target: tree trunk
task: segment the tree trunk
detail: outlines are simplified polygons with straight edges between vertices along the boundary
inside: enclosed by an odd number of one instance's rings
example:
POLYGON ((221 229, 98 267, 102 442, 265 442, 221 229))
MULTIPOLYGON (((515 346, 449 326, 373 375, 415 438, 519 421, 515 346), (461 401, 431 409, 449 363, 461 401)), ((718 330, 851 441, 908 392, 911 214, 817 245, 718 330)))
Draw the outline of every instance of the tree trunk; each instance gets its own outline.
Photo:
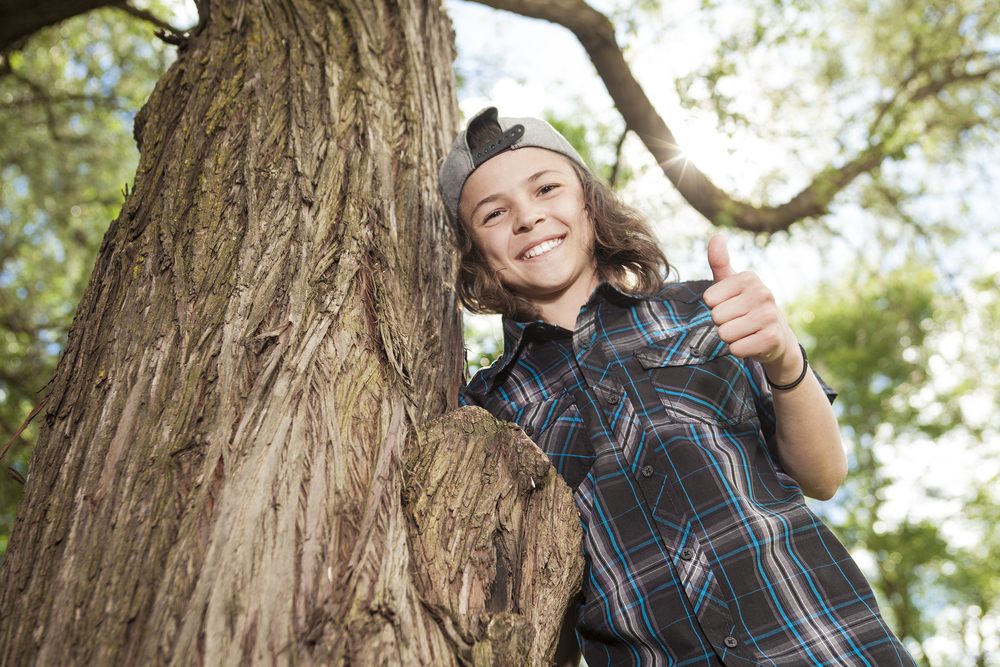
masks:
POLYGON ((461 410, 410 432, 453 406, 462 366, 461 314, 452 288, 455 253, 435 187, 437 166, 457 127, 451 24, 436 1, 375 2, 215 0, 205 29, 188 43, 135 122, 141 158, 134 189, 107 234, 50 390, 40 437, 0 580, 0 665, 293 664, 373 665, 544 664, 581 576, 580 532, 569 492, 528 439, 477 410, 461 410))

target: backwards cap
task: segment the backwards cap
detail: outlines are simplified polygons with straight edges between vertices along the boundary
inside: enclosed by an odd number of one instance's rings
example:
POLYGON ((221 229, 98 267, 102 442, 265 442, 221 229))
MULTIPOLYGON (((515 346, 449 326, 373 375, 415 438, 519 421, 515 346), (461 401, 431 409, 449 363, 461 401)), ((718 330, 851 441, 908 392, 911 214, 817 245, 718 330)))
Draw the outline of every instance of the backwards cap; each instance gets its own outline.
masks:
POLYGON ((464 184, 469 177, 481 164, 503 152, 524 147, 534 147, 547 149, 563 155, 589 172, 587 165, 567 140, 547 122, 533 117, 515 118, 499 118, 496 107, 488 107, 476 114, 467 125, 467 129, 459 134, 439 172, 439 186, 450 222, 457 227, 459 200, 464 184), (491 121, 499 125, 501 132, 481 146, 471 147, 466 143, 469 131, 491 121))

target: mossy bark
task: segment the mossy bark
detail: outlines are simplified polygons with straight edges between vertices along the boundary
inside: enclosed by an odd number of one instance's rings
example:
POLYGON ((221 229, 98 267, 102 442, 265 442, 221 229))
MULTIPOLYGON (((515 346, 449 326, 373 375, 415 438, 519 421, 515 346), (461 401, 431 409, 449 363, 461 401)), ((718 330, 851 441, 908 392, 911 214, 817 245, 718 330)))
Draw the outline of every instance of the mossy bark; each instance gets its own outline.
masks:
POLYGON ((410 525, 411 560, 415 584, 425 604, 441 619, 460 656, 475 665, 544 665, 555 651, 560 626, 570 597, 580 588, 584 563, 579 546, 582 534, 572 494, 541 451, 515 425, 498 421, 479 408, 465 407, 416 430, 417 445, 410 450, 403 493, 404 511, 410 525))
POLYGON ((188 43, 135 122, 141 157, 134 188, 107 235, 49 394, 44 422, 0 579, 0 665, 508 664, 508 648, 542 665, 580 574, 579 534, 568 493, 528 441, 467 410, 413 436, 410 430, 453 407, 463 358, 460 311, 450 284, 455 256, 435 185, 436 169, 459 122, 451 68, 452 28, 439 3, 214 0, 204 30, 188 43), (428 510, 453 512, 433 545, 422 539, 428 510), (467 476, 440 478, 440 463, 449 459, 467 476), (423 496, 433 478, 437 496, 423 496), (466 545, 444 554, 442 544, 466 545))

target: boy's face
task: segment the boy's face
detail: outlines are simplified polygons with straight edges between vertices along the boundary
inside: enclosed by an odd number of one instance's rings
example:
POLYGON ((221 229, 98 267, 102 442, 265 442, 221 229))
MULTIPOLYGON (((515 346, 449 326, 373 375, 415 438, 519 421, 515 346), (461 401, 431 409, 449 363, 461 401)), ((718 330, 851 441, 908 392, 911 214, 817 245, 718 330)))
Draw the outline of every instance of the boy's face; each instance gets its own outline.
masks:
POLYGON ((501 281, 511 290, 522 295, 541 309, 565 297, 584 303, 598 282, 593 257, 593 226, 586 211, 582 187, 570 161, 558 153, 539 148, 529 147, 504 152, 481 165, 465 182, 459 202, 459 213, 476 246, 482 251, 491 267, 498 270, 501 281))

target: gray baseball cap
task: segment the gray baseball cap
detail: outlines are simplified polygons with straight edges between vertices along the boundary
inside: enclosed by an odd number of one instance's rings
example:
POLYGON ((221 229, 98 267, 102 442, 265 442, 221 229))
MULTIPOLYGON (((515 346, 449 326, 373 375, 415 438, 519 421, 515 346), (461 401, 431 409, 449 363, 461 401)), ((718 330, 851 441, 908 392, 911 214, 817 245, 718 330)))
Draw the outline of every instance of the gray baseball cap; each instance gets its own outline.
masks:
POLYGON ((590 169, 571 144, 554 128, 543 120, 531 117, 515 118, 499 117, 496 107, 488 107, 476 114, 467 124, 467 128, 458 135, 439 172, 439 187, 449 219, 453 225, 458 226, 458 211, 460 196, 465 182, 478 167, 491 158, 505 151, 526 147, 535 147, 547 149, 565 156, 586 170, 590 169), (500 133, 481 146, 469 147, 467 142, 468 131, 478 125, 492 121, 497 123, 501 129, 500 133))

